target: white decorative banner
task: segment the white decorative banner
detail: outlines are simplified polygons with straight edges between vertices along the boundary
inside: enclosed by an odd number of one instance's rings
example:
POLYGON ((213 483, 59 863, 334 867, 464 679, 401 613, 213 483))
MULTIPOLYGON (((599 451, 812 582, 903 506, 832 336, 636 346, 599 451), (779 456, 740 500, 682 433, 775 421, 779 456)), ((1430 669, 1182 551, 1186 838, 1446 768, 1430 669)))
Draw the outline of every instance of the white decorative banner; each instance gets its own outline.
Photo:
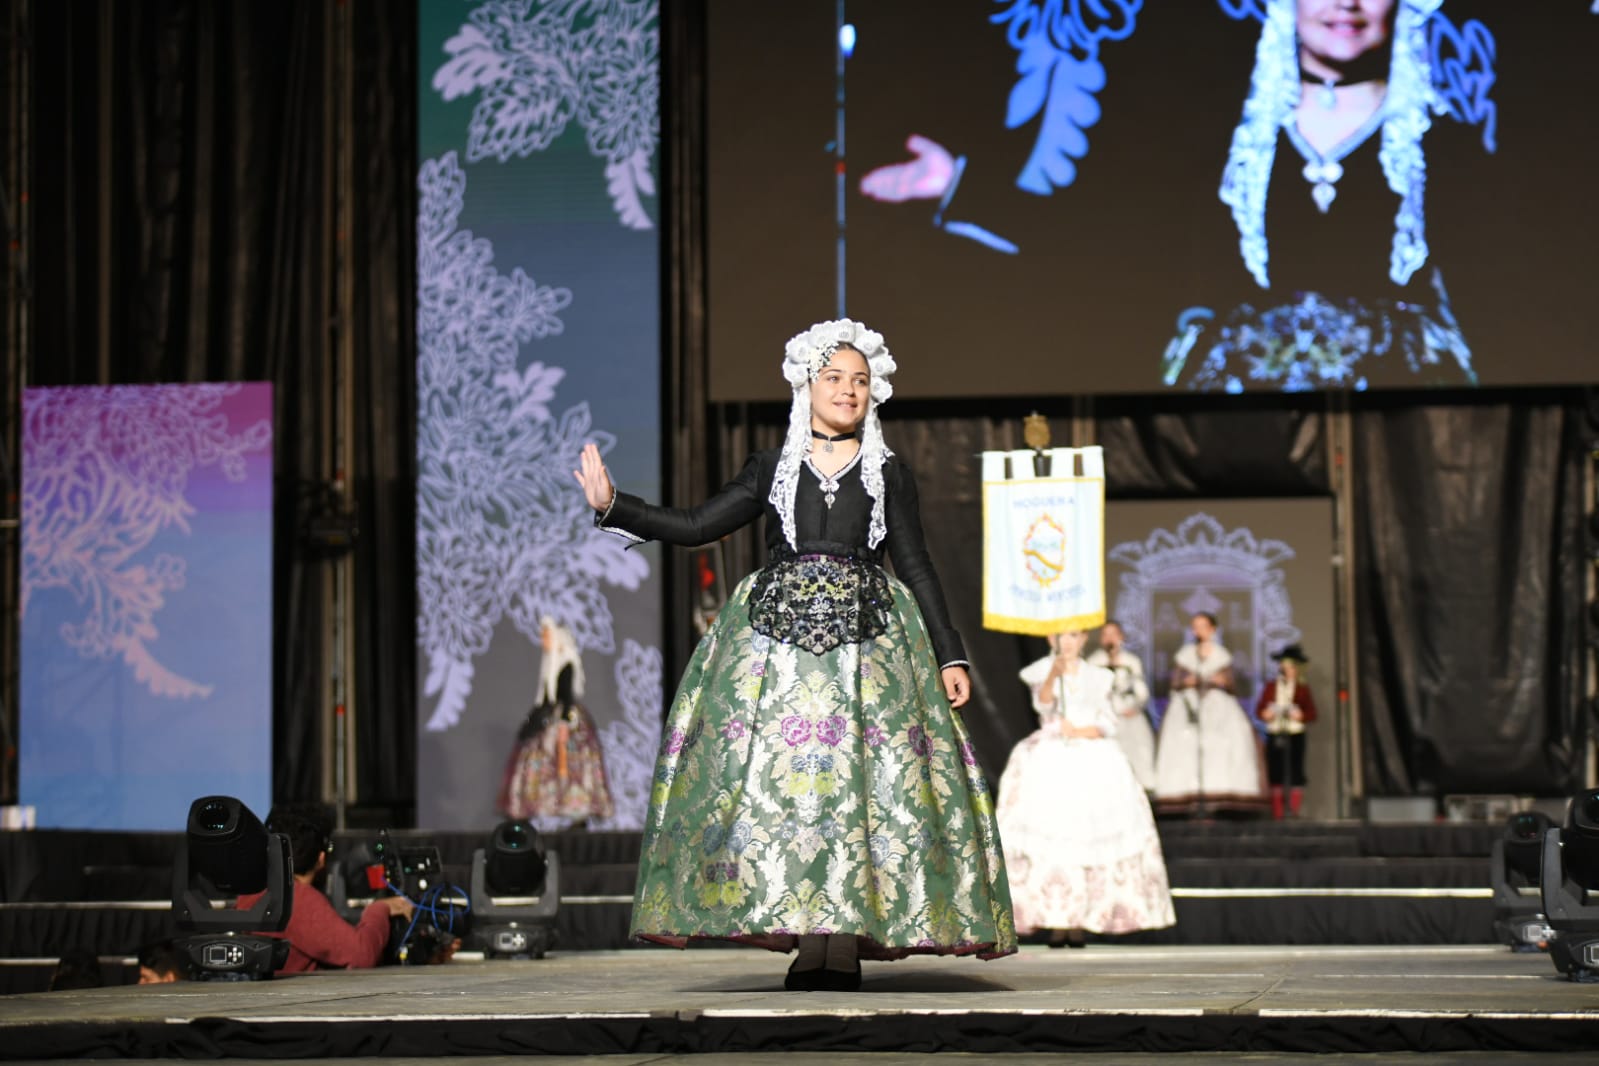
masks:
POLYGON ((984 546, 983 625, 992 630, 1038 635, 1098 626, 1105 621, 1104 540, 1104 467, 1102 448, 1057 448, 1046 451, 1048 474, 1036 474, 1032 449, 986 452, 982 454, 984 546))

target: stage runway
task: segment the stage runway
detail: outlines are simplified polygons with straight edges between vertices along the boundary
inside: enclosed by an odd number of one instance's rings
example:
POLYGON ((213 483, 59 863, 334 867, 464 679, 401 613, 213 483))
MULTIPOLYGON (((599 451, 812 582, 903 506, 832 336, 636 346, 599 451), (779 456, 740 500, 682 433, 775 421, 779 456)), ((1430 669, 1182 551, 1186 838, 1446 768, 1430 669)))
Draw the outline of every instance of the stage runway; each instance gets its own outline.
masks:
POLYGON ((570 1056, 625 1055, 627 1064, 687 1053, 855 1052, 1346 1052, 1587 1052, 1599 1046, 1599 986, 1566 982, 1543 955, 1517 955, 1498 947, 1144 947, 1095 945, 1083 950, 1030 947, 1005 960, 925 959, 867 965, 860 993, 789 993, 780 987, 787 957, 739 948, 653 949, 575 953, 522 962, 457 960, 448 965, 309 975, 258 983, 195 983, 13 996, 0 1001, 0 1056, 11 1058, 102 1056, 243 1058, 549 1054, 570 1056))

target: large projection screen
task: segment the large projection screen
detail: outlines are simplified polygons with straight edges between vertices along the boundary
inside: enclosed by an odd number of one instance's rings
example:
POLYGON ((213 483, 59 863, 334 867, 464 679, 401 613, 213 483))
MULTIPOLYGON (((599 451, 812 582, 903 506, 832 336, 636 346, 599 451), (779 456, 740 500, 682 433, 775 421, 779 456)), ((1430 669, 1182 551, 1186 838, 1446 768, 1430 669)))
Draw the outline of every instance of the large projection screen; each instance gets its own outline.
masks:
POLYGON ((1167 705, 1173 656, 1186 638, 1191 615, 1203 611, 1217 616, 1220 639, 1233 654, 1239 702, 1252 713, 1263 685, 1275 675, 1271 656, 1290 643, 1299 643, 1311 659, 1305 674, 1320 714, 1307 735, 1305 816, 1331 819, 1339 814, 1338 719, 1331 498, 1259 500, 1109 501, 1106 515, 1107 605, 1110 616, 1123 624, 1129 647, 1143 659, 1150 683, 1152 717, 1158 720, 1167 705))
POLYGON ((812 322, 846 313, 883 332, 900 363, 896 395, 918 397, 1560 385, 1599 379, 1599 327, 1591 297, 1599 151, 1599 18, 1588 1, 1368 0, 1351 16, 1342 6, 1285 0, 1065 3, 1042 0, 861 0, 839 4, 711 5, 709 33, 709 291, 714 400, 779 399, 782 342, 812 322), (840 59, 840 11, 853 50, 840 59))

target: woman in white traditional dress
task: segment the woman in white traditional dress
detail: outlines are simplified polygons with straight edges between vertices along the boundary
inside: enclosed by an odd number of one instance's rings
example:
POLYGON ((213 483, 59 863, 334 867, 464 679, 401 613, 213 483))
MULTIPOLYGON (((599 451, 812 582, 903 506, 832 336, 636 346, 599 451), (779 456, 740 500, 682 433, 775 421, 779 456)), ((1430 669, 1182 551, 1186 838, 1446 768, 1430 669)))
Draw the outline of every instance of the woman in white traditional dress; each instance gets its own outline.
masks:
POLYGON ((1147 794, 1155 790, 1155 735, 1147 714, 1149 692, 1141 659, 1125 648, 1125 633, 1118 621, 1108 620, 1100 630, 1099 647, 1087 659, 1090 664, 1109 669, 1115 678, 1110 701, 1118 714, 1116 738, 1128 760, 1137 779, 1147 794))
POLYGON ((1052 930, 1050 944, 1081 946, 1085 932, 1118 934, 1173 925, 1175 918, 1159 840, 1146 796, 1115 737, 1119 717, 1111 703, 1115 677, 1110 671, 1083 661, 1084 631, 1070 631, 1052 638, 1054 653, 1027 666, 1019 676, 1029 687, 1042 725, 1014 748, 1000 782, 997 813, 1018 933, 1052 930))
POLYGON ((1265 799, 1259 738, 1246 712, 1236 699, 1231 654, 1217 639, 1217 620, 1209 613, 1198 613, 1191 620, 1192 641, 1175 654, 1170 699, 1162 722, 1156 758, 1157 806, 1163 812, 1191 812, 1206 814, 1222 810, 1255 810, 1263 808, 1265 799))

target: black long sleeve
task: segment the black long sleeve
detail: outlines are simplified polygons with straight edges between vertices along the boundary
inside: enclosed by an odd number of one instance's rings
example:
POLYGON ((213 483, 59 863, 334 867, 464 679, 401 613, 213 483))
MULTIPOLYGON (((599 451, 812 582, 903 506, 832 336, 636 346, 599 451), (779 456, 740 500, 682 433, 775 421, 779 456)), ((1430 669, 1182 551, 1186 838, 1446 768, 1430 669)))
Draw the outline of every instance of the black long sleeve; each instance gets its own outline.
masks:
POLYGON ((913 474, 907 465, 895 461, 890 468, 892 475, 885 517, 887 526, 887 545, 897 576, 914 594, 940 666, 966 662, 963 642, 952 624, 942 590, 926 546, 920 521, 918 497, 913 474))
POLYGON ((691 508, 675 508, 649 504, 640 497, 618 491, 611 507, 598 521, 600 528, 642 540, 657 540, 681 546, 699 546, 716 540, 760 517, 765 503, 760 453, 750 457, 741 471, 715 495, 691 508))

